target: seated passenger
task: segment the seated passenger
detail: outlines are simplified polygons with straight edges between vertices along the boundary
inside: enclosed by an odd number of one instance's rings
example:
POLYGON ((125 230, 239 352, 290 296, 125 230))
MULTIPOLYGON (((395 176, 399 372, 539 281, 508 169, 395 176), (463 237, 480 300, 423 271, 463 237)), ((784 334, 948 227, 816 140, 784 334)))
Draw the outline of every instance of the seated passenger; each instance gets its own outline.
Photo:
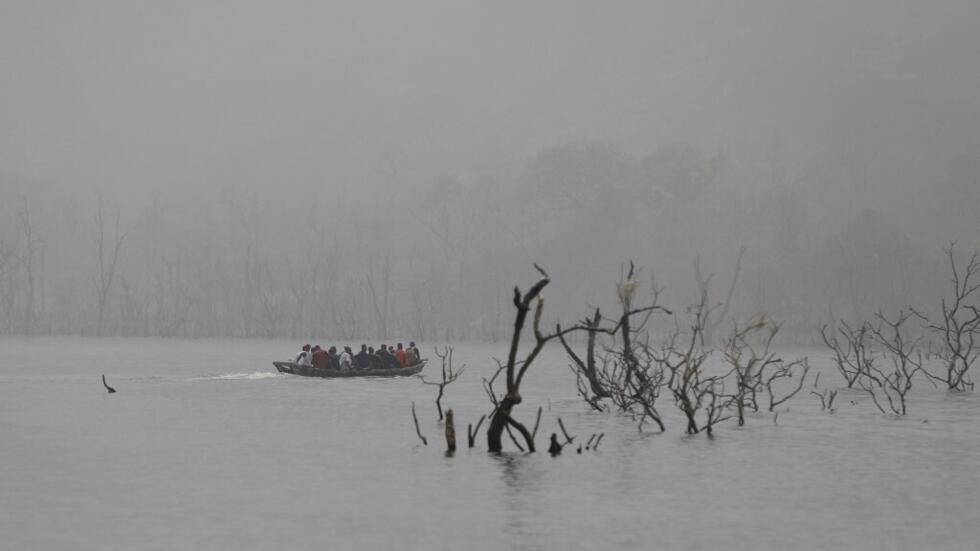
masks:
POLYGON ((389 367, 388 356, 387 348, 385 344, 381 344, 376 350, 376 355, 378 358, 380 364, 378 367, 382 369, 386 369, 389 367))
POLYGON ((332 356, 328 356, 329 364, 329 368, 332 369, 340 369, 340 365, 338 357, 332 356))
POLYGON ((339 360, 340 370, 350 370, 352 367, 353 357, 351 354, 351 350, 349 346, 345 346, 343 351, 340 355, 339 360))
POLYGON ((408 349, 409 362, 411 366, 412 365, 419 363, 421 359, 419 351, 414 341, 410 341, 408 349))
POLYGON ((368 356, 367 347, 365 344, 362 344, 361 349, 358 353, 354 355, 353 360, 353 364, 356 369, 366 369, 370 367, 370 360, 368 356))
POLYGON ((314 346, 312 353, 312 367, 320 369, 326 369, 330 367, 330 362, 328 353, 319 346, 314 346))
POLYGON ((398 369, 402 367, 394 355, 389 351, 385 345, 382 345, 381 351, 379 353, 383 363, 383 368, 388 369, 398 369))
POLYGON ((403 347, 402 343, 397 343, 397 349, 394 355, 397 360, 402 367, 407 367, 409 364, 406 350, 403 347))
POLYGON ((294 363, 303 366, 307 366, 312 364, 311 350, 311 346, 307 344, 303 346, 302 350, 296 358, 294 363))
POLYGON ((368 355, 369 365, 370 369, 381 369, 384 365, 383 361, 379 355, 375 351, 374 347, 369 347, 368 355))

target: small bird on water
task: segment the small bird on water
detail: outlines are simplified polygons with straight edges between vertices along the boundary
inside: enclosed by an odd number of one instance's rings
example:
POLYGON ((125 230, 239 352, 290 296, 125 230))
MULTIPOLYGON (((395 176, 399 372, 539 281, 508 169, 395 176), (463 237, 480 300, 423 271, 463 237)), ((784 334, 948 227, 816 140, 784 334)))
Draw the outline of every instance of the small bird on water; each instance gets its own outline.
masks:
POLYGON ((102 380, 103 384, 107 390, 109 394, 117 392, 116 391, 116 390, 108 385, 106 381, 106 379, 104 375, 102 375, 102 380))

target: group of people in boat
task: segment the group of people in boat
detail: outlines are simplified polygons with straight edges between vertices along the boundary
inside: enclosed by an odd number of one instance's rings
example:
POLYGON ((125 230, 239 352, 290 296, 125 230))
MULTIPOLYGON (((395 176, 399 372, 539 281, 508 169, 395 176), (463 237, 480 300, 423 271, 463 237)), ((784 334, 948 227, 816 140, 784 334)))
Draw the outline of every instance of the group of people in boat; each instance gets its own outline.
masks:
POLYGON ((300 365, 321 369, 338 369, 342 370, 359 369, 401 369, 415 365, 421 360, 419 351, 413 340, 406 349, 402 343, 397 343, 396 347, 392 347, 381 344, 378 349, 362 344, 359 353, 353 354, 350 346, 345 346, 339 354, 336 346, 325 349, 317 345, 305 344, 293 363, 300 365))

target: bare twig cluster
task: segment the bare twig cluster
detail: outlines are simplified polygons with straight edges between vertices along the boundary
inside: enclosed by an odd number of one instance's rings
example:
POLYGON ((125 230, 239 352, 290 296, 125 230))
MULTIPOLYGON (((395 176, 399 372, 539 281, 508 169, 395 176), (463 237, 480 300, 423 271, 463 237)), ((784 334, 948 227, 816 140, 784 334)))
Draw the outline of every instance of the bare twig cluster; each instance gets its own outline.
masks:
MULTIPOLYGON (((743 246, 739 250, 735 263, 731 280, 724 300, 717 306, 721 309, 714 315, 716 308, 712 308, 708 315, 706 326, 702 338, 710 345, 717 329, 727 318, 741 270, 741 264, 747 248, 743 246)), ((700 263, 700 255, 694 257, 693 265, 695 277, 700 295, 710 296, 710 286, 715 274, 709 274, 706 278, 702 275, 700 263)))
POLYGON ((732 402, 731 398, 725 394, 724 375, 709 375, 704 365, 712 350, 705 347, 703 337, 710 312, 707 302, 707 292, 702 292, 698 303, 687 308, 690 324, 687 333, 681 332, 679 324, 656 358, 658 363, 664 366, 669 375, 666 385, 670 390, 674 398, 675 404, 686 417, 686 433, 695 435, 703 430, 710 435, 714 425, 730 417, 727 411, 732 402), (703 408, 704 414, 704 422, 698 422, 698 414, 703 408))
POLYGON ((617 319, 605 320, 598 310, 581 324, 589 331, 584 358, 567 341, 562 340, 578 382, 579 393, 593 409, 604 410, 604 398, 620 411, 639 418, 639 429, 649 419, 662 431, 666 430, 664 420, 657 406, 662 393, 667 392, 686 419, 687 434, 710 433, 716 425, 734 416, 744 425, 746 409, 758 411, 758 396, 764 392, 768 397, 767 408, 771 411, 800 392, 809 369, 806 359, 785 362, 770 349, 779 327, 761 315, 744 326, 734 323, 732 335, 724 340, 724 358, 730 369, 717 372, 707 369, 707 361, 712 352, 706 337, 714 310, 724 305, 710 305, 707 280, 700 281, 697 301, 688 307, 683 317, 658 304, 660 290, 654 282, 652 299, 645 305, 635 306, 637 270, 631 262, 628 271, 616 287, 622 313, 617 319), (674 327, 660 345, 651 345, 646 327, 653 314, 673 315, 674 327), (787 390, 783 380, 798 376, 798 382, 787 390), (596 340, 605 335, 601 345, 596 340))
MULTIPOLYGON (((944 249, 951 273, 952 295, 942 299, 938 321, 929 319, 927 315, 912 308, 901 310, 892 318, 879 311, 873 321, 853 326, 839 321, 835 334, 829 336, 825 326, 822 332, 824 342, 834 353, 836 366, 850 388, 855 386, 865 392, 879 411, 904 416, 907 412, 907 397, 912 388, 915 377, 921 374, 934 384, 939 381, 952 391, 973 390, 974 384, 968 372, 980 357, 980 303, 980 257, 974 252, 965 263, 957 261, 954 242, 944 249), (927 346, 941 360, 942 370, 935 373, 929 370, 924 357, 924 331, 932 339, 927 346), (922 322, 920 328, 909 327, 914 321, 922 322)), ((824 403, 827 397, 815 392, 824 403)))
MULTIPOLYGON (((850 389, 856 387, 868 394, 876 408, 883 413, 889 411, 898 415, 905 415, 907 411, 906 397, 912 388, 914 378, 918 372, 925 373, 923 366, 924 362, 920 344, 921 338, 910 338, 909 321, 922 318, 914 310, 902 310, 892 319, 878 311, 874 322, 864 322, 857 327, 841 322, 837 332, 846 344, 842 345, 836 337, 828 337, 824 332, 824 342, 833 351, 838 370, 844 377, 850 389)), ((814 392, 824 402, 827 397, 825 390, 824 395, 814 392)), ((830 404, 825 404, 823 409, 830 409, 830 404)))
POLYGON ((768 398, 768 411, 773 412, 775 408, 792 398, 801 391, 809 370, 809 364, 806 358, 786 361, 778 357, 771 347, 779 329, 779 325, 764 316, 758 316, 746 324, 740 326, 737 322, 733 322, 732 334, 725 339, 724 352, 725 362, 731 366, 736 385, 733 400, 739 426, 744 425, 745 412, 749 409, 755 412, 759 411, 758 394, 764 390, 768 398), (781 391, 781 382, 799 375, 796 383, 789 388, 781 391))
POLYGON ((584 360, 578 355, 565 339, 560 339, 572 363, 570 367, 576 375, 580 395, 596 410, 602 410, 601 400, 607 398, 621 411, 638 415, 641 429, 646 420, 652 420, 661 430, 665 430, 661 414, 656 407, 665 381, 665 371, 647 341, 646 325, 655 313, 672 314, 669 310, 658 304, 659 289, 654 282, 653 296, 648 305, 636 306, 634 302, 637 288, 638 270, 632 262, 616 288, 621 310, 619 317, 613 320, 605 320, 598 309, 580 325, 589 333, 584 360), (597 348, 597 338, 601 333, 612 338, 611 342, 597 348), (612 326, 603 326, 603 321, 608 321, 612 326))
POLYGON ((936 352, 943 363, 944 369, 942 373, 936 374, 925 372, 931 379, 944 383, 949 390, 963 391, 974 389, 974 383, 968 373, 980 356, 980 310, 980 259, 977 252, 973 253, 964 265, 956 263, 955 242, 949 244, 945 249, 951 272, 952 296, 941 300, 941 319, 935 322, 929 322, 927 326, 940 343, 936 352))
POLYGON ((835 389, 833 390, 826 388, 819 390, 818 387, 820 373, 818 373, 814 380, 813 389, 809 393, 817 396, 821 403, 821 410, 833 414, 836 410, 833 405, 839 391, 835 389))
POLYGON ((828 333, 828 329, 826 325, 821 328, 821 336, 826 346, 831 349, 834 354, 834 361, 837 369, 844 379, 848 388, 853 388, 861 376, 871 371, 874 361, 873 355, 870 351, 870 344, 871 336, 865 323, 855 328, 843 321, 839 321, 835 332, 828 333), (838 339, 838 334, 843 341, 838 339))
POLYGON ((441 379, 436 381, 430 381, 420 374, 418 376, 424 384, 438 387, 438 393, 436 399, 437 410, 440 422, 444 418, 441 400, 443 397, 445 387, 454 382, 459 378, 465 369, 465 364, 456 369, 453 365, 453 347, 447 347, 441 351, 437 345, 434 350, 436 355, 441 361, 441 379))
POLYGON ((879 388, 891 412, 900 415, 906 415, 906 396, 912 388, 914 375, 923 370, 923 358, 919 344, 921 339, 909 339, 902 327, 911 319, 917 317, 913 311, 902 311, 892 320, 878 312, 876 324, 868 324, 874 340, 882 349, 882 355, 890 365, 890 368, 882 368, 873 363, 868 374, 861 379, 861 386, 871 397, 873 402, 880 411, 885 412, 878 400, 875 389, 879 388))

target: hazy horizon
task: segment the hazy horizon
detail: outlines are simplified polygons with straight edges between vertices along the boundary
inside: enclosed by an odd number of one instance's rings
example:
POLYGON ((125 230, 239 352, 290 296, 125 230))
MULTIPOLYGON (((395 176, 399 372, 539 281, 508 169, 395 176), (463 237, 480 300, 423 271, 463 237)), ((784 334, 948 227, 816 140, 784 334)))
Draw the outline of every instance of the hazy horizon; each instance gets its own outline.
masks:
POLYGON ((958 240, 963 253, 980 248, 980 32, 980 8, 974 2, 875 2, 625 2, 608 5, 585 2, 262 3, 6 2, 0 7, 0 174, 3 332, 92 332, 97 268, 94 254, 96 195, 103 195, 106 224, 119 211, 122 230, 129 230, 105 305, 112 333, 159 333, 161 304, 184 292, 201 327, 178 333, 291 335, 312 324, 335 331, 393 323, 403 330, 442 333, 471 323, 464 335, 492 336, 508 316, 509 287, 535 277, 529 262, 545 264, 555 278, 555 316, 579 315, 588 303, 610 299, 621 264, 632 258, 663 281, 677 305, 691 292, 691 260, 698 254, 722 291, 740 246, 748 247, 737 296, 739 316, 765 310, 812 325, 814 316, 847 316, 934 299, 944 278, 933 278, 945 242, 958 240), (306 284, 313 309, 347 312, 292 320, 306 284), (299 265, 312 254, 333 268, 307 268, 311 282, 297 283, 299 265), (385 264, 392 301, 383 305, 376 285, 385 264), (229 326, 262 310, 264 329, 229 326), (33 237, 26 237, 19 211, 32 211, 33 237), (216 294, 230 287, 243 292, 218 300, 216 294))

